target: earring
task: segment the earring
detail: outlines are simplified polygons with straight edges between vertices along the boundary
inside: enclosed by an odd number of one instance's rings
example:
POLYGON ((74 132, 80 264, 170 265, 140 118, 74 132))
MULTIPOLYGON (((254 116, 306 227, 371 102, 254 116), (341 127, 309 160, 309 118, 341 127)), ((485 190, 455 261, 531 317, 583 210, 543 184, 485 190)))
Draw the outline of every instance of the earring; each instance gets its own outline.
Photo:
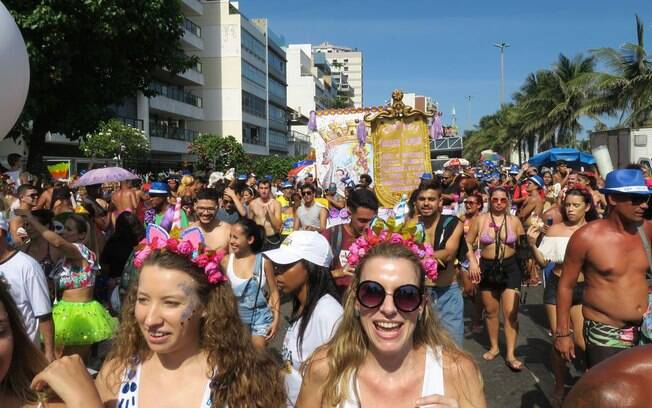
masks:
POLYGON ((355 308, 353 313, 354 317, 359 318, 360 316, 360 314, 359 309, 355 308))

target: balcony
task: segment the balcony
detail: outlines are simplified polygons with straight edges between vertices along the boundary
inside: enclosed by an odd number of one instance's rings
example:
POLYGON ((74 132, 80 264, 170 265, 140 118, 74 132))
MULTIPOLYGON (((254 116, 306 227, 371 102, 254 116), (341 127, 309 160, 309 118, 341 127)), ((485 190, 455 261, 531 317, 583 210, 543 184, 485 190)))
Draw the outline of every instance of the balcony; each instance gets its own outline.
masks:
POLYGON ((182 44, 185 48, 189 48, 195 50, 203 50, 204 47, 202 38, 201 27, 196 24, 187 18, 185 18, 183 23, 184 33, 182 37, 182 44))
POLYGON ((204 86, 204 76, 202 70, 202 64, 198 61, 196 65, 190 68, 185 71, 178 74, 179 77, 182 78, 188 82, 187 86, 188 85, 197 85, 204 86))
POLYGON ((140 119, 127 117, 120 116, 116 116, 115 120, 116 119, 127 125, 140 130, 144 130, 144 121, 140 119))
POLYGON ((298 142, 296 141, 310 143, 310 136, 297 131, 291 131, 288 140, 290 142, 298 142))
POLYGON ((431 140, 430 147, 431 152, 442 154, 447 153, 445 152, 459 151, 461 152, 463 148, 463 138, 458 136, 453 137, 445 137, 435 140, 431 140))
POLYGON ((203 6, 199 0, 181 0, 181 8, 184 15, 188 15, 199 16, 204 14, 203 6))
POLYGON ((170 85, 158 82, 151 82, 149 89, 157 93, 159 95, 149 98, 150 108, 162 112, 175 114, 187 118, 197 120, 203 120, 204 116, 203 107, 203 102, 202 98, 191 93, 178 86, 170 85))
POLYGON ((150 121, 150 137, 158 137, 168 139, 180 140, 182 141, 191 142, 201 133, 188 129, 161 125, 161 124, 154 121, 150 121))

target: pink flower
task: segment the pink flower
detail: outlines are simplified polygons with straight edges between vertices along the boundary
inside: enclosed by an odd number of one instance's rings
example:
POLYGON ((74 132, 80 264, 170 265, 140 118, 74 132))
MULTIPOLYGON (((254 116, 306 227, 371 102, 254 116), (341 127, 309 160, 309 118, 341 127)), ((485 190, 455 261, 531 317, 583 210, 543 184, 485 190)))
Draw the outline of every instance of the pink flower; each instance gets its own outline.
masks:
POLYGON ((403 242, 403 238, 400 234, 396 233, 392 233, 390 237, 390 242, 394 244, 399 244, 403 242))
POLYGON ((347 259, 347 261, 348 265, 352 266, 356 266, 359 262, 360 260, 360 256, 356 253, 351 252, 348 256, 347 259))
POLYGON ((181 241, 178 245, 177 250, 180 254, 187 255, 191 254, 194 250, 193 245, 188 241, 181 241))
POLYGON ((199 267, 204 268, 210 261, 210 260, 209 256, 205 254, 201 254, 194 259, 194 263, 198 265, 199 267))
POLYGON ((367 252, 364 248, 360 248, 360 249, 357 253, 357 254, 359 257, 363 257, 365 256, 367 252))
POLYGON ((133 263, 137 268, 141 267, 144 261, 152 252, 152 250, 150 246, 144 246, 143 249, 136 253, 136 255, 134 258, 133 263))
POLYGON ((209 283, 214 285, 217 284, 222 283, 227 281, 226 277, 219 271, 214 271, 212 272, 207 274, 208 279, 209 283))
POLYGON ((166 248, 170 251, 175 253, 177 252, 177 248, 179 243, 178 240, 177 240, 173 238, 169 238, 166 242, 166 248))
POLYGON ((350 245, 349 250, 352 253, 357 253, 360 249, 360 248, 357 243, 357 241, 350 245))

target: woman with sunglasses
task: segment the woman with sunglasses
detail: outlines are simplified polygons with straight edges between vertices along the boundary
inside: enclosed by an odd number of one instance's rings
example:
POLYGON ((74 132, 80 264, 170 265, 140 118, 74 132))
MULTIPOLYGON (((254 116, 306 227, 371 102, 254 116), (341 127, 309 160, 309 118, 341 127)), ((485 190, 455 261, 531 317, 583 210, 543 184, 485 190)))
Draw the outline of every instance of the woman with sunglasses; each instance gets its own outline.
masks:
MULTIPOLYGON (((572 188, 566 192, 562 214, 564 222, 551 225, 537 248, 536 244, 541 232, 539 226, 533 225, 528 230, 528 242, 535 260, 542 267, 546 266, 548 262, 555 262, 552 275, 546 281, 543 299, 552 334, 557 332, 556 315, 556 294, 568 242, 573 233, 588 222, 598 219, 598 215, 594 206, 591 194, 587 189, 579 188, 572 188)), ((584 351, 585 345, 583 334, 583 328, 582 303, 584 280, 583 274, 580 273, 576 286, 573 291, 572 304, 570 311, 570 318, 574 333, 573 337, 577 347, 584 351)), ((563 399, 564 391, 565 363, 554 349, 551 354, 553 373, 555 377, 555 389, 553 395, 553 405, 560 407, 563 399)))
MULTIPOLYGON (((473 282, 468 273, 462 273, 461 276, 466 295, 470 296, 473 300, 474 305, 471 318, 471 333, 478 334, 482 332, 482 314, 483 308, 481 298, 477 289, 477 282, 473 282)), ((464 235, 467 235, 473 222, 481 213, 483 205, 483 197, 478 191, 467 196, 463 201, 465 213, 460 217, 463 223, 464 235)), ((476 257, 479 261, 480 255, 477 242, 474 245, 476 257)), ((469 265, 468 261, 464 261, 460 267, 468 269, 469 265)))
POLYGON ((298 402, 301 407, 408 407, 421 406, 454 407, 485 407, 482 380, 478 369, 471 357, 459 348, 433 313, 424 294, 426 275, 423 262, 412 250, 401 244, 384 241, 372 246, 358 263, 345 305, 342 322, 331 340, 315 352, 304 368, 304 380, 298 402))
POLYGON ((318 347, 327 342, 335 331, 343 312, 336 287, 330 272, 330 267, 333 255, 328 240, 318 233, 311 231, 293 231, 283 242, 279 248, 263 253, 273 263, 277 286, 282 293, 291 297, 293 301, 293 308, 288 329, 283 342, 282 353, 286 374, 285 381, 288 398, 288 406, 295 406, 301 385, 302 379, 300 369, 302 365, 318 347))
MULTIPOLYGON (((499 319, 498 314, 502 304, 506 344, 506 351, 505 362, 512 371, 522 371, 523 364, 515 357, 515 349, 518 332, 518 315, 519 295, 522 277, 521 269, 516 256, 516 249, 521 237, 525 235, 522 224, 517 217, 509 214, 510 205, 507 192, 500 186, 491 191, 489 196, 490 206, 488 213, 479 215, 472 224, 466 237, 468 246, 472 246, 478 239, 481 256, 479 265, 482 275, 480 285, 481 295, 486 314, 486 322, 490 343, 490 349, 481 357, 488 361, 494 360, 500 353, 498 341, 499 333, 499 319)), ((469 259, 471 269, 476 269, 478 265, 475 259, 469 259)))

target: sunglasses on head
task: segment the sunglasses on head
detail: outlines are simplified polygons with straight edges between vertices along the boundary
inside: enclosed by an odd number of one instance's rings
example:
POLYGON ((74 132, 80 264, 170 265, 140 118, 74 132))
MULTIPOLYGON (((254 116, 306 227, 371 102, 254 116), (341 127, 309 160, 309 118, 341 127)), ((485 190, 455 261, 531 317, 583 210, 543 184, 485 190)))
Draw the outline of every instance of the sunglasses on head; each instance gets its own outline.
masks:
POLYGON ((507 203, 507 198, 492 197, 494 198, 491 199, 492 203, 507 203))
MULTIPOLYGON (((414 284, 408 284, 397 287, 392 294, 395 307, 400 311, 407 313, 415 311, 422 304, 422 290, 414 284)), ((361 282, 358 286, 356 293, 356 297, 358 301, 363 307, 371 309, 376 308, 383 304, 387 293, 384 287, 378 282, 368 280, 361 282)))

